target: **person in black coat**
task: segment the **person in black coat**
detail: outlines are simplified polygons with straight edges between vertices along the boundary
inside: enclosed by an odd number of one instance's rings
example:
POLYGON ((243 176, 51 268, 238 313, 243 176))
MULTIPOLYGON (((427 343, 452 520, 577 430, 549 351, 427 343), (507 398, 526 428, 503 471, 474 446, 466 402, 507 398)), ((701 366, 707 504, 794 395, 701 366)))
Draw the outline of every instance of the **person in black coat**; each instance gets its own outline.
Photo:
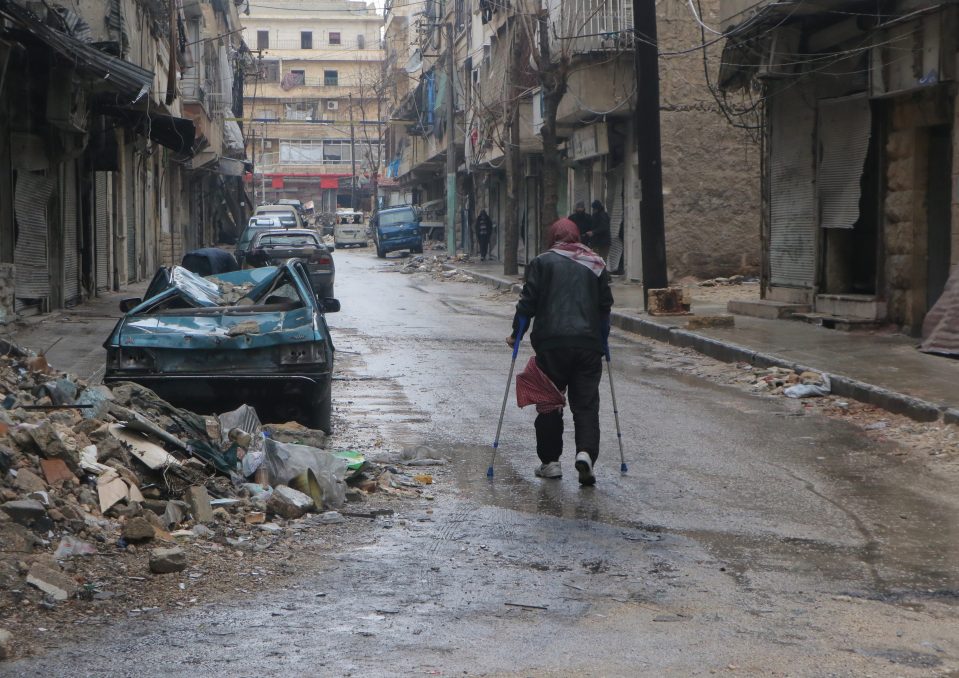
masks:
POLYGON ((611 243, 611 236, 610 217, 603 205, 599 200, 594 200, 591 205, 593 211, 592 216, 592 228, 587 234, 589 246, 602 258, 606 260, 609 254, 611 243))
POLYGON ((489 248, 489 244, 492 232, 492 222, 485 209, 480 211, 476 219, 475 225, 476 233, 480 248, 481 260, 485 261, 487 257, 489 248))
POLYGON ((574 212, 569 215, 568 219, 578 226, 580 237, 580 242, 586 245, 590 245, 587 233, 593 229, 593 218, 586 212, 585 201, 578 201, 575 205, 574 212))

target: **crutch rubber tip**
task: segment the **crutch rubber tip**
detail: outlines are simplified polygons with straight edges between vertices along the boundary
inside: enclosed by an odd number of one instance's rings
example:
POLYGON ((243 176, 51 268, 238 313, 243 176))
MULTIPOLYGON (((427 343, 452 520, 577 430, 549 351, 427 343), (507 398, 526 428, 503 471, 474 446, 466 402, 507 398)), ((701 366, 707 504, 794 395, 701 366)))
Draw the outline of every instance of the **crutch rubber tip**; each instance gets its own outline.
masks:
POLYGON ((626 463, 622 463, 621 466, 620 470, 622 474, 628 473, 627 472, 628 470, 627 465, 626 463))
POLYGON ((490 466, 487 471, 486 473, 487 477, 492 478, 494 475, 494 470, 492 466, 490 466))

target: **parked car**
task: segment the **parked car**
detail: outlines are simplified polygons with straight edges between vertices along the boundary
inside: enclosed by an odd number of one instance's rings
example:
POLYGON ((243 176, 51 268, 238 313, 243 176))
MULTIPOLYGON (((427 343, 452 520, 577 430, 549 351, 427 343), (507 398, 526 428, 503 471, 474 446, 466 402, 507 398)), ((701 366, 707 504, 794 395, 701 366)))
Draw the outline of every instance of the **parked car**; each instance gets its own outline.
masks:
POLYGON ((271 215, 252 216, 236 244, 234 255, 239 267, 242 268, 244 259, 250 248, 255 233, 264 230, 275 230, 289 228, 296 228, 296 221, 289 216, 273 214, 271 215))
POLYGON ((304 223, 297 208, 291 205, 275 204, 269 205, 261 205, 256 207, 254 211, 254 216, 275 216, 290 215, 296 222, 294 227, 299 228, 304 228, 304 223))
POLYGON ((423 253, 423 244, 419 226, 419 218, 412 206, 398 206, 379 211, 371 220, 371 230, 378 257, 383 258, 388 252, 400 250, 408 250, 413 253, 423 253))
POLYGON ((278 265, 290 259, 299 259, 306 265, 309 272, 311 283, 319 298, 333 298, 335 267, 332 255, 314 230, 306 229, 286 229, 284 230, 268 230, 255 232, 250 247, 244 258, 244 265, 251 268, 278 265))
POLYGON ((182 266, 188 270, 201 276, 206 276, 239 270, 235 257, 227 251, 219 248, 201 248, 185 254, 181 262, 182 266))
POLYGON ((153 390, 171 403, 200 412, 224 412, 246 402, 255 407, 264 421, 296 421, 329 433, 331 429, 331 379, 335 351, 324 314, 340 310, 336 299, 317 300, 305 264, 294 259, 279 266, 224 273, 204 278, 179 267, 161 268, 151 283, 145 299, 125 299, 119 308, 125 313, 104 344, 107 351, 105 382, 134 381, 153 390))

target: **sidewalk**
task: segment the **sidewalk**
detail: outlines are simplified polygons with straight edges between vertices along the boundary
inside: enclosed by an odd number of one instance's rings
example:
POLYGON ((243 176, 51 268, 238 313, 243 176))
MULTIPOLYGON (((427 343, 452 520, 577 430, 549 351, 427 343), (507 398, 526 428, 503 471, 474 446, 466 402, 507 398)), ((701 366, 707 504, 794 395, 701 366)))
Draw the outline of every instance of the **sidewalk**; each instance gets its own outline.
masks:
MULTIPOLYGON (((643 309, 641 285, 616 281, 613 286, 614 304, 612 322, 615 327, 674 345, 693 349, 711 357, 728 362, 746 362, 760 367, 775 366, 829 373, 834 394, 872 404, 920 421, 944 420, 959 425, 959 361, 921 353, 916 349, 917 339, 885 330, 853 332, 836 331, 798 321, 774 320, 735 316, 735 327, 688 330, 684 328, 689 316, 648 316, 643 309)), ((523 279, 503 276, 501 262, 471 262, 454 266, 491 286, 506 288, 521 285, 523 279)), ((697 305, 694 300, 692 311, 699 316, 726 314, 724 306, 704 304, 697 305)))

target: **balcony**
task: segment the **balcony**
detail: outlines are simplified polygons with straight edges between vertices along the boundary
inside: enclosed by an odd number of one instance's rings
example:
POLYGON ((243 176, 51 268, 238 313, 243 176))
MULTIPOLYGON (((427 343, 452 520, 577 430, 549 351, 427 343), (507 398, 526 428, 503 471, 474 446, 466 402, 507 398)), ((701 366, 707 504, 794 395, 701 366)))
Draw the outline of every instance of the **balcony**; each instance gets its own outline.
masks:
POLYGON ((546 0, 553 22, 554 31, 566 50, 575 54, 582 54, 598 52, 614 52, 633 48, 633 23, 632 0, 546 0))

